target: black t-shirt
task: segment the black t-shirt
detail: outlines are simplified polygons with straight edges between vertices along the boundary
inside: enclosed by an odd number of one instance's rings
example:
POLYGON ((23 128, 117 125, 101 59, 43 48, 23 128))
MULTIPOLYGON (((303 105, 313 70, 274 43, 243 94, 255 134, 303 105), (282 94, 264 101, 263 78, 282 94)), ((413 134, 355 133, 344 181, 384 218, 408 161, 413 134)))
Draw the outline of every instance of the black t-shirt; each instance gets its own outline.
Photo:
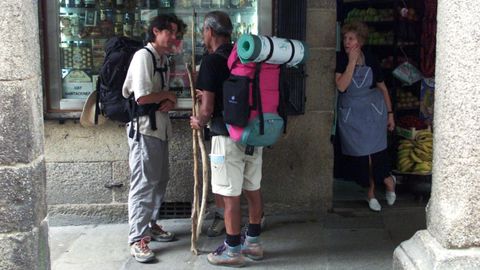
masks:
MULTIPOLYGON (((383 82, 384 80, 384 76, 378 61, 369 50, 361 50, 364 54, 365 58, 365 65, 370 67, 372 70, 373 75, 373 79, 372 84, 370 88, 372 88, 376 87, 376 83, 383 82)), ((336 64, 335 73, 344 73, 348 64, 348 55, 342 50, 341 52, 337 53, 337 57, 336 64)))
POLYGON ((230 76, 230 71, 227 65, 227 60, 233 48, 231 44, 224 44, 217 48, 217 49, 214 53, 205 55, 202 60, 196 83, 196 88, 205 91, 213 92, 215 95, 215 99, 213 117, 222 116, 223 106, 223 82, 230 76))

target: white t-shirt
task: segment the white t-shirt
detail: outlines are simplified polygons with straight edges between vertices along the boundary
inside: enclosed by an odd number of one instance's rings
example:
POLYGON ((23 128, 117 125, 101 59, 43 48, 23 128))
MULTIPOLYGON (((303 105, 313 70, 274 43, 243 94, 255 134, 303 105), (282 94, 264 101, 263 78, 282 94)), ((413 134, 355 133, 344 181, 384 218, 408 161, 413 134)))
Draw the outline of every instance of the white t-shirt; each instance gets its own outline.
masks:
MULTIPOLYGON (((146 49, 139 49, 134 55, 130 64, 124 84, 122 89, 124 98, 128 98, 133 92, 136 101, 143 96, 156 92, 164 91, 168 91, 169 79, 169 70, 164 75, 164 88, 161 90, 161 72, 156 71, 153 77, 154 67, 151 55, 146 49)), ((172 128, 168 113, 164 112, 156 111, 156 120, 157 130, 152 130, 150 124, 149 115, 139 117, 139 128, 141 134, 156 137, 162 140, 168 140, 172 135, 172 128)), ((152 51, 155 56, 157 63, 157 68, 163 68, 167 64, 168 66, 168 58, 164 55, 160 56, 149 42, 146 47, 152 51)), ((127 130, 133 122, 135 131, 137 126, 135 118, 133 121, 127 124, 127 130)))

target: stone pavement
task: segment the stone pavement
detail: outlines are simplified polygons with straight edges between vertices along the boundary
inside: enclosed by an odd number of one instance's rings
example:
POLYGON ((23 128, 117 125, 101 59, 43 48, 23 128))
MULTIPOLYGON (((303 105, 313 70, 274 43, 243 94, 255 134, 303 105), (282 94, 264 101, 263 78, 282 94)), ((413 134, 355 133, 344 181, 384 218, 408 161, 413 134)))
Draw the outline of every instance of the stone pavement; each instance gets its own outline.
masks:
MULTIPOLYGON (((425 228, 425 209, 423 204, 399 204, 394 207, 384 207, 381 213, 375 213, 368 210, 364 202, 356 202, 357 207, 351 207, 352 203, 345 207, 337 205, 334 211, 321 219, 310 219, 305 216, 267 216, 267 228, 262 234, 265 250, 265 260, 257 262, 248 261, 247 268, 255 269, 391 269, 393 251, 401 242, 410 238, 418 230, 425 228)), ((50 242, 52 270, 76 270, 95 269, 110 270, 189 269, 223 269, 207 264, 206 255, 213 250, 223 241, 223 237, 209 238, 202 235, 198 243, 201 253, 198 257, 190 253, 190 219, 176 219, 163 221, 165 228, 176 233, 178 240, 170 243, 151 243, 151 248, 158 254, 155 262, 147 264, 137 263, 129 254, 129 249, 126 241, 128 229, 128 224, 93 225, 50 227, 50 242)), ((207 220, 204 225, 208 226, 212 220, 207 220)))

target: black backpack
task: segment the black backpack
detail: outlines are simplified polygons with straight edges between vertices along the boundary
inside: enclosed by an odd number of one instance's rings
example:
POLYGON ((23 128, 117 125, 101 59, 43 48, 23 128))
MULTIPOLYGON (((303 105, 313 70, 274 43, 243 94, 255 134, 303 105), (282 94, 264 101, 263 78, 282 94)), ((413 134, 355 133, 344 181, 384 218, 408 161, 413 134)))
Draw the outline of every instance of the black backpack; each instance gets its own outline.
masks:
MULTIPOLYGON (((167 64, 162 68, 157 68, 155 56, 151 50, 143 46, 142 42, 123 37, 113 37, 106 42, 105 49, 105 57, 104 62, 100 71, 97 83, 97 92, 95 120, 96 125, 98 117, 100 112, 105 116, 112 120, 124 123, 128 123, 138 116, 149 115, 152 130, 156 130, 155 111, 159 109, 159 104, 154 104, 138 105, 135 101, 133 94, 128 98, 123 98, 122 90, 129 66, 135 52, 141 49, 146 49, 151 55, 154 66, 154 72, 153 77, 159 71, 161 75, 162 88, 163 90, 165 80, 164 75, 168 69, 167 64)), ((131 127, 129 136, 133 139, 134 131, 131 127)), ((137 120, 137 134, 139 129, 137 120)))

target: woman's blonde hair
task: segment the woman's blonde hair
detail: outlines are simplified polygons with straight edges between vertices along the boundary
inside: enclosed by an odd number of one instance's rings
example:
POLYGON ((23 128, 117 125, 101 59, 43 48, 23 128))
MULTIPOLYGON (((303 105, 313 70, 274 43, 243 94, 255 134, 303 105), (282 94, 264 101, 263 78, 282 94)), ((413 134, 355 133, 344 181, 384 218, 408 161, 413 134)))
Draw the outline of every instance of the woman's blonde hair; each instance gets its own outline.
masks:
POLYGON ((359 41, 363 44, 365 44, 368 38, 368 31, 369 33, 368 27, 365 23, 359 22, 351 22, 353 23, 348 23, 343 26, 342 29, 342 36, 349 32, 352 32, 356 34, 359 41))

